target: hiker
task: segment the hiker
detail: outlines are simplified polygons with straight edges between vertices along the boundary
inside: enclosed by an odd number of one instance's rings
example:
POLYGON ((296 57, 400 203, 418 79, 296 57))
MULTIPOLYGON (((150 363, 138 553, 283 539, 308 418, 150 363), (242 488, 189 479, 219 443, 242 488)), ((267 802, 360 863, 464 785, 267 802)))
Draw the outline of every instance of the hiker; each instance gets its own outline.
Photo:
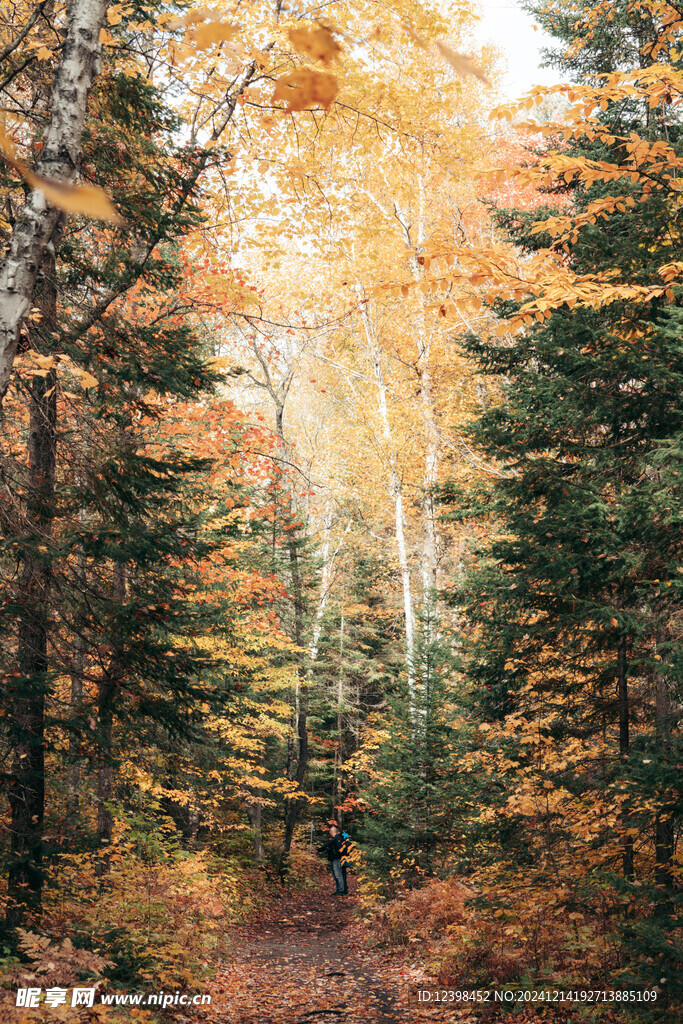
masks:
POLYGON ((350 836, 346 831, 342 831, 342 843, 340 848, 341 858, 341 865, 343 881, 344 893, 348 895, 347 870, 352 863, 352 853, 354 846, 350 836))
POLYGON ((342 869, 342 858, 345 842, 340 830, 336 824, 331 824, 329 830, 331 838, 320 850, 327 855, 336 885, 336 889, 332 895, 346 895, 348 891, 346 880, 346 871, 342 869))

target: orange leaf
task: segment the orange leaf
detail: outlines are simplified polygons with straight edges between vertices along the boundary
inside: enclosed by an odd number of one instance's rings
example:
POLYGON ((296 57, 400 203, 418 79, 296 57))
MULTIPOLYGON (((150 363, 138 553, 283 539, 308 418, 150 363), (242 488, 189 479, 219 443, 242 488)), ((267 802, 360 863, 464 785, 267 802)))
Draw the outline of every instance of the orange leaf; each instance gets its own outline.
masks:
POLYGON ((105 192, 95 186, 75 184, 48 179, 31 171, 25 164, 17 159, 13 145, 8 136, 0 128, 0 151, 8 164, 33 187, 42 191, 51 204, 65 211, 84 215, 92 219, 108 221, 117 224, 122 224, 123 220, 115 210, 105 192))
POLYGON ((197 48, 202 49, 209 47, 213 44, 226 42, 233 38, 239 32, 239 26, 225 22, 217 21, 202 25, 193 30, 191 38, 197 48))

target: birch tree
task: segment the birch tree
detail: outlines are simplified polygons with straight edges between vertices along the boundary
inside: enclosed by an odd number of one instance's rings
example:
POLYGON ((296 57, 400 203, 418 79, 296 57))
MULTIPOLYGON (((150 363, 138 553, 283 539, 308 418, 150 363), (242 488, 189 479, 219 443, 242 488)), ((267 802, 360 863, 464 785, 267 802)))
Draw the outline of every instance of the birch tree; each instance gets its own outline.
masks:
MULTIPOLYGON (((74 182, 78 175, 81 156, 81 145, 90 89, 99 71, 100 34, 105 22, 106 0, 73 0, 67 6, 64 42, 49 103, 49 119, 35 171, 40 177, 67 184, 74 182)), ((37 276, 46 252, 59 228, 62 211, 48 202, 43 191, 34 188, 16 218, 7 251, 0 263, 0 402, 8 388, 22 325, 31 308, 37 276)))

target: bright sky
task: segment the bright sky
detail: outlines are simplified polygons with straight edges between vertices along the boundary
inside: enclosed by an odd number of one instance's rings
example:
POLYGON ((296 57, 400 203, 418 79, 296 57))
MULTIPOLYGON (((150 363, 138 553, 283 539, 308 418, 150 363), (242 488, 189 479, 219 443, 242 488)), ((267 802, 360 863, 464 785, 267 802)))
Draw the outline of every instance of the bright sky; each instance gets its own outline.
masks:
POLYGON ((541 68, 541 49, 551 44, 551 40, 538 26, 535 31, 533 18, 512 0, 480 0, 482 18, 475 36, 480 43, 491 42, 502 51, 508 68, 502 83, 502 91, 507 98, 513 99, 521 95, 534 85, 552 85, 561 80, 558 70, 541 68))

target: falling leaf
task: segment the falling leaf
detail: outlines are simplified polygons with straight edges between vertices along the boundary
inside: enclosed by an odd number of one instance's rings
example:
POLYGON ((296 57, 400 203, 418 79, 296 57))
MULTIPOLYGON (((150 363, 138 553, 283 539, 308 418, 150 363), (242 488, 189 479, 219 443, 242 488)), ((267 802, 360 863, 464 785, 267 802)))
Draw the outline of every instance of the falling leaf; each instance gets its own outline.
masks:
POLYGON ((327 110, 332 104, 338 93, 339 88, 336 78, 330 73, 316 71, 310 68, 300 68, 281 77, 277 82, 272 98, 274 102, 280 99, 285 101, 287 112, 300 111, 318 105, 327 110))
POLYGON ((435 45, 442 56, 458 73, 465 76, 468 75, 474 76, 488 86, 491 86, 491 82, 481 68, 474 63, 471 58, 466 55, 458 53, 440 41, 436 41, 435 45))
POLYGON ((204 49, 212 45, 229 41, 239 32, 239 26, 234 24, 218 21, 198 26, 193 32, 191 37, 194 44, 198 49, 204 49))
POLYGON ((81 214, 95 220, 102 220, 117 224, 123 224, 123 220, 115 210, 109 198, 104 191, 96 186, 55 181, 34 173, 22 162, 17 159, 12 142, 0 128, 0 151, 8 164, 32 187, 41 191, 52 205, 71 213, 81 214))
POLYGON ((17 160, 13 142, 0 127, 0 150, 7 161, 14 167, 16 167, 17 160))
MULTIPOLYGON (((490 87, 491 83, 482 69, 477 66, 468 55, 461 54, 453 50, 445 44, 437 40, 434 44, 441 55, 458 73, 464 76, 474 76, 490 87)), ((429 50, 429 43, 421 37, 408 25, 404 25, 405 31, 413 41, 423 50, 429 50)))
POLYGON ((91 374, 86 371, 82 371, 79 375, 81 380, 82 386, 86 388, 94 387, 98 385, 97 379, 91 374))
POLYGON ((288 30, 288 37, 294 49, 298 52, 317 60, 326 65, 330 64, 339 57, 342 51, 328 26, 317 24, 312 27, 296 27, 288 30))
POLYGON ((71 213, 80 214, 95 220, 102 220, 119 225, 123 224, 123 220, 115 210, 109 198, 103 190, 95 186, 84 184, 72 184, 51 180, 24 169, 24 179, 35 188, 41 190, 52 205, 71 213))
POLYGON ((406 24, 404 28, 407 34, 411 39, 414 42, 422 49, 427 50, 428 48, 428 43, 420 36, 408 25, 406 24))

